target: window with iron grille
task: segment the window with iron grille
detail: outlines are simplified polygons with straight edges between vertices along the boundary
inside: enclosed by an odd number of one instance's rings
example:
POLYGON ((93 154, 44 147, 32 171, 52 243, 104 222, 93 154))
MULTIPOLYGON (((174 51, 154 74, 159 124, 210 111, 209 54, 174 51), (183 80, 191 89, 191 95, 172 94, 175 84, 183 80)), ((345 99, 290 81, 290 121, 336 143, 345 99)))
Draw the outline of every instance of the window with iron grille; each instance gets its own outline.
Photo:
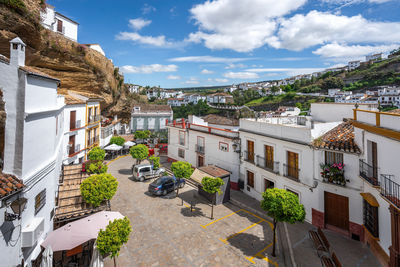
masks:
POLYGON ((378 211, 378 207, 375 207, 371 205, 365 200, 364 201, 364 211, 363 213, 364 225, 369 232, 375 237, 378 238, 379 236, 379 228, 378 211))
POLYGON ((43 189, 37 196, 36 194, 35 201, 35 216, 38 213, 45 204, 46 202, 46 189, 43 189))
POLYGON ((343 164, 343 153, 339 153, 333 152, 325 151, 325 163, 331 165, 336 163, 337 164, 343 164))
POLYGON ((185 157, 185 153, 184 149, 178 149, 178 155, 180 158, 184 158, 185 157))

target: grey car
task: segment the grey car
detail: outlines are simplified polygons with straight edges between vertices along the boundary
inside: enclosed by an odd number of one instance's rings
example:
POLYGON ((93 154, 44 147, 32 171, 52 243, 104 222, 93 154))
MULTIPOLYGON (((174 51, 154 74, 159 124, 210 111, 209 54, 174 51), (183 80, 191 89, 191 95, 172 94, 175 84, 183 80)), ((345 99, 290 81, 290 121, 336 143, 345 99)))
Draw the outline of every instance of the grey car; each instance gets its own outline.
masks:
POLYGON ((132 169, 132 174, 135 179, 140 181, 144 181, 145 179, 149 179, 161 177, 165 171, 165 169, 164 168, 154 169, 152 164, 142 164, 140 165, 133 165, 131 169, 132 169))

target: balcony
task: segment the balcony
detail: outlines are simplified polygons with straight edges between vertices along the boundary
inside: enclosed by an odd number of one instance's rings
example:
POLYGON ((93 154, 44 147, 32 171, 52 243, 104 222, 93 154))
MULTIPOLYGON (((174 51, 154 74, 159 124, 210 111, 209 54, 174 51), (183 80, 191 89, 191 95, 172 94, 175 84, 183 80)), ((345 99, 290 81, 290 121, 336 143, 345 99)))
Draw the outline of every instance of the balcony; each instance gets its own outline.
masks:
POLYGON ((344 164, 340 163, 335 163, 333 164, 322 164, 320 165, 321 171, 321 176, 324 182, 338 185, 345 186, 347 181, 345 178, 344 172, 345 172, 344 168, 344 164))
POLYGON ((253 164, 255 164, 255 154, 253 153, 248 152, 250 151, 244 151, 242 155, 243 160, 249 162, 253 164))
POLYGON ((80 144, 79 144, 72 146, 68 145, 68 154, 70 157, 73 156, 73 155, 81 150, 80 148, 80 144))
POLYGON ((380 175, 381 181, 380 187, 381 189, 381 195, 382 195, 387 199, 394 205, 399 208, 400 208, 400 185, 393 181, 395 176, 391 175, 382 174, 380 175))
POLYGON ((88 124, 100 121, 100 115, 98 114, 96 115, 89 115, 88 118, 88 124))
POLYGON ((371 185, 375 186, 379 186, 380 183, 379 182, 377 178, 379 169, 376 167, 372 166, 364 161, 365 160, 360 159, 359 162, 359 166, 360 176, 370 183, 371 185))
POLYGON ((205 154, 205 146, 195 145, 195 150, 196 152, 201 154, 205 154))
POLYGON ((289 165, 287 164, 283 164, 283 172, 284 170, 283 176, 284 176, 290 179, 297 181, 299 181, 299 175, 300 169, 289 165))
POLYGON ((75 129, 81 128, 81 120, 77 120, 75 121, 71 121, 70 124, 70 131, 77 130, 75 129))
POLYGON ((259 167, 276 174, 279 174, 279 162, 275 161, 271 161, 257 155, 256 158, 256 165, 259 167))
POLYGON ((97 137, 89 138, 87 141, 87 147, 89 147, 93 145, 94 144, 98 143, 99 141, 99 136, 95 136, 97 137))

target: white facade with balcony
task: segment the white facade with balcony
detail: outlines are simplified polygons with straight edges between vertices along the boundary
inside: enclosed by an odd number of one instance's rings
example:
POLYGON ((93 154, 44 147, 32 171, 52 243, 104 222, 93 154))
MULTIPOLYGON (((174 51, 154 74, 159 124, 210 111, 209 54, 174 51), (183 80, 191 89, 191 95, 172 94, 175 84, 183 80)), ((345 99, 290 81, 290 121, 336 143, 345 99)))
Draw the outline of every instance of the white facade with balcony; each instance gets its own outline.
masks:
POLYGON ((14 195, 7 199, 2 199, 0 211, 0 225, 9 225, 6 235, 2 234, 0 240, 0 250, 3 256, 1 266, 17 266, 23 259, 27 266, 32 266, 31 261, 36 259, 41 250, 40 244, 53 228, 53 219, 55 204, 55 197, 61 169, 63 147, 63 138, 64 126, 63 122, 64 98, 57 95, 58 80, 39 72, 32 68, 25 66, 25 45, 18 37, 11 41, 10 61, 0 59, 0 88, 3 93, 6 115, 4 145, 4 163, 2 172, 14 175, 21 179, 25 187, 18 195, 14 195), (26 205, 20 217, 10 222, 5 222, 4 212, 13 213, 9 206, 17 197, 27 199, 26 205))
POLYGON ((78 29, 79 23, 78 23, 67 17, 58 12, 56 12, 54 7, 50 5, 46 5, 45 11, 41 11, 41 24, 46 28, 54 32, 61 34, 66 37, 76 42, 77 42, 78 38, 78 29))

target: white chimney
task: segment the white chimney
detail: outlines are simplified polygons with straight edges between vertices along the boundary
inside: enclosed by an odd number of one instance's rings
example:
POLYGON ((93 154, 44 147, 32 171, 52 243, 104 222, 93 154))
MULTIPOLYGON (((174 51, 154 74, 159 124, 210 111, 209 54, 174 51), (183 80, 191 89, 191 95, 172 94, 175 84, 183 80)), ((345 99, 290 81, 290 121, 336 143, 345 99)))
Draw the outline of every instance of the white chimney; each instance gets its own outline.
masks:
POLYGON ((25 66, 25 48, 26 46, 22 40, 18 37, 17 37, 10 41, 10 64, 16 66, 25 66))

